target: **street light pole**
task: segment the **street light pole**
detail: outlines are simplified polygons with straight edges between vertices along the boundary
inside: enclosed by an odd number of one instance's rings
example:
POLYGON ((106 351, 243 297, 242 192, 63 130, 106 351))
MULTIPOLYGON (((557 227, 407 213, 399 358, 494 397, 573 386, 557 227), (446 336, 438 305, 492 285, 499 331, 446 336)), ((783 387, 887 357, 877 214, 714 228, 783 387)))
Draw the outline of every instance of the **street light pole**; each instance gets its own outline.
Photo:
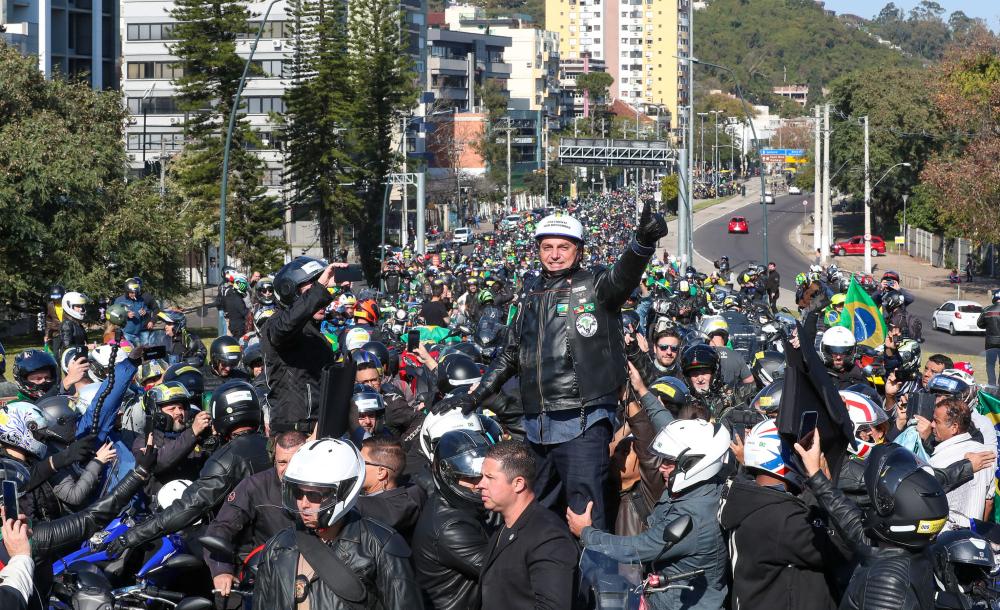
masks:
POLYGON ((871 220, 870 207, 871 191, 875 189, 881 181, 885 179, 892 170, 900 166, 911 167, 911 164, 907 162, 898 163, 892 166, 869 188, 869 177, 870 173, 869 164, 869 149, 868 138, 869 134, 868 117, 866 116, 862 118, 864 126, 865 144, 864 151, 865 199, 865 233, 864 237, 865 253, 865 274, 871 274, 871 220))
MULTIPOLYGON (((271 0, 267 6, 263 16, 255 38, 250 48, 250 52, 241 75, 230 112, 223 153, 223 162, 220 189, 220 228, 218 260, 220 270, 226 266, 225 234, 226 222, 226 204, 228 192, 228 180, 231 144, 241 97, 246 81, 250 65, 266 24, 270 11, 279 0, 271 0)), ((224 335, 226 330, 224 314, 220 309, 218 313, 218 320, 219 336, 224 335)))
POLYGON ((705 168, 704 141, 704 119, 710 113, 706 112, 704 113, 697 113, 700 118, 701 116, 700 135, 700 160, 698 166, 699 170, 703 173, 705 168))
POLYGON ((713 186, 716 198, 718 195, 718 162, 719 158, 718 145, 718 116, 723 112, 718 110, 710 111, 714 114, 715 122, 715 143, 713 149, 713 158, 712 162, 713 176, 713 186))

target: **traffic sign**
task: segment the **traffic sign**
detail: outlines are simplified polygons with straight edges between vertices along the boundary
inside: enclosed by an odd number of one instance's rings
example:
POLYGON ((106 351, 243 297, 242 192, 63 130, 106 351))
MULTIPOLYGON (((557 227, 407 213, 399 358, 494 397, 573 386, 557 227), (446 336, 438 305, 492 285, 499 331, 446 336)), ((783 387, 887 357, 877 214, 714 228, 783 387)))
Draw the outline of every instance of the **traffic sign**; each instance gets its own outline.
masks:
POLYGON ((895 244, 901 245, 905 245, 905 236, 895 236, 894 241, 895 244))
POLYGON ((801 157, 806 155, 804 149, 761 149, 760 154, 764 156, 771 155, 786 157, 784 156, 801 157))
POLYGON ((808 199, 804 199, 802 202, 803 207, 805 207, 808 205, 809 201, 808 199))

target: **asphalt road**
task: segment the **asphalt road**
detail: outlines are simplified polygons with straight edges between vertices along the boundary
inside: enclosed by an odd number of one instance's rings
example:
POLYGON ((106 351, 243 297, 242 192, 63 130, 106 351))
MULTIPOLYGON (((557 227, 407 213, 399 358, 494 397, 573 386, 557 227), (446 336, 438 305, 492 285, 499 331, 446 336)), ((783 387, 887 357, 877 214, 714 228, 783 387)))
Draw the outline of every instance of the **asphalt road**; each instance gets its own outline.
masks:
MULTIPOLYGON (((738 209, 729 215, 705 222, 694 229, 695 249, 710 261, 727 254, 734 270, 741 271, 750 262, 761 262, 763 253, 763 205, 752 203, 738 209), (728 234, 728 222, 731 215, 741 215, 747 218, 750 232, 744 235, 728 234)), ((781 287, 793 291, 795 274, 806 270, 811 262, 788 241, 790 233, 804 221, 812 209, 812 193, 800 195, 777 197, 774 205, 768 206, 768 258, 776 263, 781 279, 781 287), (801 204, 804 199, 809 201, 808 207, 801 204)), ((981 354, 984 346, 982 335, 960 335, 953 337, 944 332, 931 330, 930 315, 942 302, 914 293, 915 300, 908 310, 923 320, 923 333, 925 340, 921 351, 926 355, 939 352, 950 354, 981 354)))

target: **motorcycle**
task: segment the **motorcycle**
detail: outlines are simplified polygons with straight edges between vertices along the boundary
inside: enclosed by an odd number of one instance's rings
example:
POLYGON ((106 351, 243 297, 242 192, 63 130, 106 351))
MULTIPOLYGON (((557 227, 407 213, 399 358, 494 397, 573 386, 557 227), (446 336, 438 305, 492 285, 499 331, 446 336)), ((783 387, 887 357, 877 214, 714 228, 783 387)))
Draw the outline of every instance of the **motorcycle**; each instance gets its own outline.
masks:
POLYGON ((106 574, 96 565, 85 560, 73 562, 62 570, 60 575, 53 583, 53 597, 50 603, 51 610, 148 610, 152 608, 172 610, 207 610, 212 607, 212 602, 202 597, 187 597, 182 593, 159 588, 152 581, 160 571, 177 571, 197 568, 202 565, 201 561, 192 555, 176 554, 138 578, 136 584, 117 588, 113 588, 106 574))

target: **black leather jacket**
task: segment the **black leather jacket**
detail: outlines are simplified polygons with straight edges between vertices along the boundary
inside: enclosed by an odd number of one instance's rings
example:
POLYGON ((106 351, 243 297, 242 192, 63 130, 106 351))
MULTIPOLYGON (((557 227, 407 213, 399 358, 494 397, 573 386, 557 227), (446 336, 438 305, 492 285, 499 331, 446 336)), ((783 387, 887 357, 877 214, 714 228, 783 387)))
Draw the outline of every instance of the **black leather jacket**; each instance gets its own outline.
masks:
POLYGON ((169 533, 177 532, 203 517, 212 517, 225 499, 242 480, 271 467, 271 460, 266 449, 266 439, 258 433, 247 433, 234 438, 213 453, 201 470, 198 478, 184 491, 181 500, 126 533, 127 546, 134 547, 169 533))
POLYGON ((311 315, 332 302, 332 297, 323 285, 316 283, 288 308, 278 310, 262 328, 261 345, 265 363, 264 374, 269 391, 268 400, 270 407, 270 428, 272 433, 296 429, 309 433, 318 419, 322 370, 328 364, 334 364, 336 355, 311 315))
POLYGON ((80 322, 66 315, 60 327, 61 345, 61 349, 65 350, 70 347, 79 347, 85 345, 87 341, 86 331, 80 322))
MULTIPOLYGON (((852 454, 842 461, 840 473, 836 486, 852 501, 862 509, 867 510, 871 508, 871 502, 863 479, 865 468, 865 459, 852 454)), ((944 468, 934 468, 932 473, 947 493, 974 479, 974 473, 971 462, 965 458, 951 464, 944 468)))
POLYGON ((985 337, 985 349, 1000 348, 1000 303, 996 303, 984 309, 977 321, 977 326, 986 330, 985 337))
POLYGON ((522 403, 526 414, 576 409, 608 401, 626 380, 626 364, 619 310, 638 283, 654 249, 641 246, 634 240, 611 269, 588 270, 579 268, 552 274, 545 272, 527 287, 520 301, 518 314, 504 349, 484 376, 476 393, 477 402, 496 393, 510 377, 519 376, 522 403), (593 290, 587 289, 588 279, 592 277, 593 290))
POLYGON ((416 574, 432 605, 438 610, 463 610, 470 606, 477 588, 482 567, 489 550, 488 545, 490 533, 481 515, 472 509, 454 507, 438 494, 434 494, 428 501, 420 517, 413 536, 414 563, 416 574))
MULTIPOLYGON (((341 533, 331 545, 339 557, 361 579, 368 598, 360 605, 352 604, 340 598, 319 577, 312 582, 309 589, 310 607, 319 610, 353 609, 362 607, 375 610, 418 609, 425 607, 409 561, 410 550, 401 536, 379 522, 362 517, 354 510, 344 517, 345 522, 341 533)), ((261 558, 254 588, 254 607, 272 610, 295 610, 295 584, 300 553, 295 540, 295 528, 287 528, 268 541, 261 558)))
POLYGON ((805 481, 820 504, 829 514, 839 535, 852 547, 860 564, 853 576, 840 604, 841 610, 932 610, 934 606, 934 585, 932 564, 926 551, 914 552, 892 546, 872 547, 864 532, 863 511, 852 502, 821 473, 817 473, 805 481))

